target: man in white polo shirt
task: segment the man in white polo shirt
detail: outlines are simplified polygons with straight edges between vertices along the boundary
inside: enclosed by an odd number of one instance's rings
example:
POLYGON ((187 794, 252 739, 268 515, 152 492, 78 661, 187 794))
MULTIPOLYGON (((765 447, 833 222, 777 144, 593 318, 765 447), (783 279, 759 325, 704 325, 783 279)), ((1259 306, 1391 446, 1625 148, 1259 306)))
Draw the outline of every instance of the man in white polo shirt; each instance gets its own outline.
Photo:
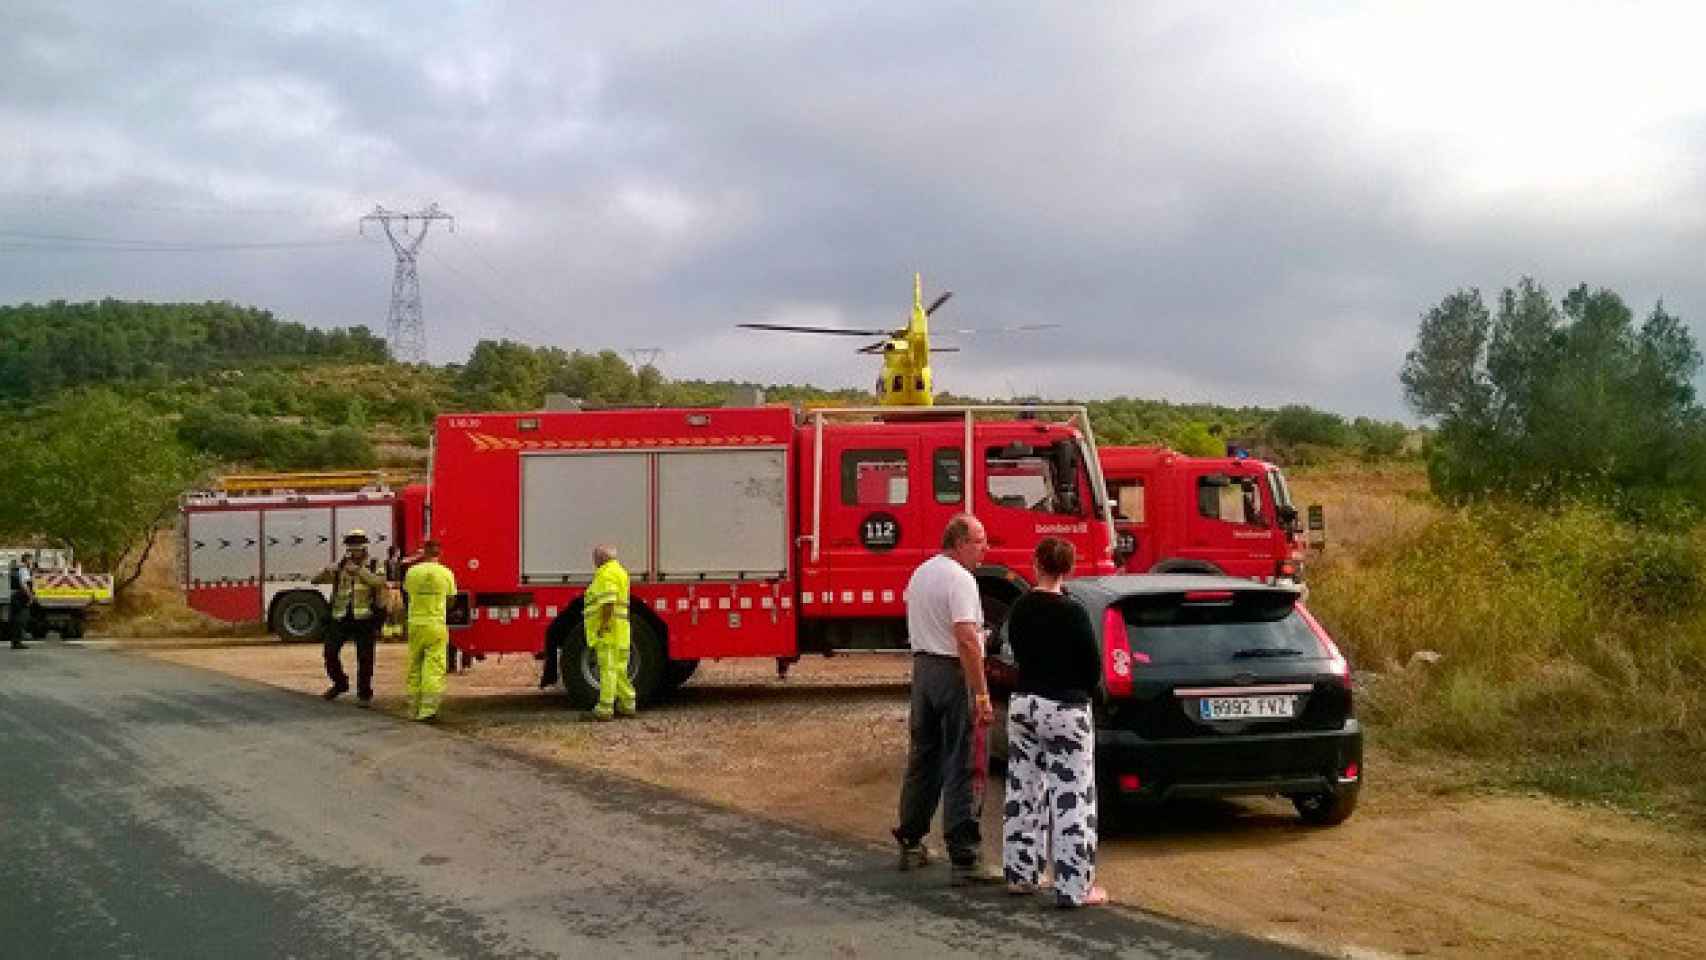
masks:
POLYGON ((944 836, 955 884, 996 883, 1003 877, 982 864, 979 811, 973 797, 973 724, 986 726, 994 720, 984 672, 981 598, 973 573, 989 547, 984 527, 974 516, 963 514, 955 516, 944 531, 942 552, 921 564, 914 572, 905 591, 909 641, 914 654, 911 690, 909 758, 899 805, 899 825, 892 832, 900 847, 900 869, 907 870, 929 863, 929 852, 923 842, 941 797, 944 836))

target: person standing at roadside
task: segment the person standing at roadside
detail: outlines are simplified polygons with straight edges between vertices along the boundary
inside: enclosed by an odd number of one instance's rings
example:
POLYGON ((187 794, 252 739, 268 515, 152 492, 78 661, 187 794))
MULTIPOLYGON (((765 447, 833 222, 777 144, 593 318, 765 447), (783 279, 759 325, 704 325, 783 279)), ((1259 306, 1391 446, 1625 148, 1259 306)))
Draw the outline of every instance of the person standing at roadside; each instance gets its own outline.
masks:
POLYGON ((400 547, 394 544, 388 548, 383 570, 386 586, 386 599, 381 636, 388 641, 402 636, 405 612, 405 605, 402 598, 402 582, 408 564, 413 558, 405 558, 400 547))
POLYGON ((594 547, 593 560, 596 571, 584 597, 583 622, 587 644, 594 650, 599 668, 599 700, 592 714, 593 720, 610 721, 618 714, 631 717, 637 715, 636 692, 628 676, 630 644, 629 610, 630 592, 628 574, 618 561, 616 547, 608 545, 594 547))
POLYGON ((446 650, 448 643, 447 613, 450 599, 456 592, 455 578, 450 569, 439 562, 441 547, 436 540, 427 540, 422 545, 419 561, 410 566, 403 579, 403 589, 408 598, 408 622, 407 626, 408 666, 406 677, 409 717, 417 721, 436 721, 446 683, 446 650))
POLYGON ((1075 562, 1072 543, 1049 536, 1034 551, 1035 587, 1016 601, 1008 618, 1008 641, 1018 665, 1018 678, 1008 711, 1009 754, 1004 821, 1004 874, 1010 893, 1025 894, 1039 890, 1046 849, 1051 849, 1056 905, 1070 907, 1105 904, 1107 892, 1093 884, 1097 836, 1092 697, 1101 680, 1101 654, 1088 613, 1062 587, 1075 562), (1044 847, 1044 825, 1052 823, 1044 847))
POLYGON ((916 568, 905 591, 909 643, 914 653, 911 686, 908 762, 899 804, 899 825, 891 831, 900 848, 900 869, 907 870, 926 865, 931 857, 924 841, 939 800, 943 810, 943 831, 954 884, 996 883, 1003 879, 983 865, 978 811, 972 781, 982 738, 974 736, 974 726, 987 727, 994 719, 983 666, 982 604, 973 572, 987 553, 987 535, 981 522, 967 513, 952 517, 943 534, 942 551, 916 568))
POLYGON ((353 529, 344 536, 345 556, 336 566, 326 568, 312 578, 314 584, 332 584, 331 622, 327 627, 323 650, 325 669, 332 684, 322 696, 331 701, 349 690, 349 679, 342 666, 341 651, 346 642, 353 641, 356 648, 358 701, 363 706, 369 706, 373 697, 372 680, 377 639, 383 615, 384 577, 368 568, 367 557, 368 536, 361 529, 353 529))
POLYGON ((29 626, 30 612, 35 600, 30 556, 26 555, 20 559, 14 559, 9 566, 7 577, 7 619, 4 625, 11 649, 27 649, 28 645, 23 641, 29 626))

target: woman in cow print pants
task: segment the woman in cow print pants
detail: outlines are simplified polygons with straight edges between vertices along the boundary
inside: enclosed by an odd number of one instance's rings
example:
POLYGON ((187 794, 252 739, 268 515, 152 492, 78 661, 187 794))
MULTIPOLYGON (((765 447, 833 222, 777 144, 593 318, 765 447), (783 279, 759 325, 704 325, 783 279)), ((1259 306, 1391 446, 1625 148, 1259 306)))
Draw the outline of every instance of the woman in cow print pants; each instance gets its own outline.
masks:
POLYGON ((1107 892, 1093 884, 1097 830, 1091 695, 1100 682, 1101 658, 1089 617, 1081 605, 1065 593, 1062 582, 1076 559, 1070 542, 1048 537, 1037 546, 1034 557, 1037 586, 1013 604, 1007 633, 1020 674, 1008 707, 1009 753, 1004 822, 1004 872, 1010 893, 1026 894, 1040 889, 1047 851, 1052 851, 1055 897, 1059 907, 1104 904, 1107 892))

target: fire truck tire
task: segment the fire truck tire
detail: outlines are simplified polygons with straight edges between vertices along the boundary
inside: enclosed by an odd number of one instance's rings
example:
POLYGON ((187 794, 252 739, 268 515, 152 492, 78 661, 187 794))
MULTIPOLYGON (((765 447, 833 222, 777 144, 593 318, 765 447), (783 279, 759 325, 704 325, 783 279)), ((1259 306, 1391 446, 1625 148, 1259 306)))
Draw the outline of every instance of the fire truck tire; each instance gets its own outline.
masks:
POLYGON ((683 660, 672 660, 668 661, 665 671, 664 681, 665 689, 672 691, 680 688, 693 676, 699 665, 699 660, 695 659, 683 660))
POLYGON ((61 632, 62 639, 69 640, 81 639, 84 635, 84 619, 82 613, 77 613, 68 618, 61 632))
POLYGON ((1208 561, 1185 559, 1170 559, 1157 562, 1149 572, 1157 574, 1177 573, 1188 574, 1223 575, 1224 571, 1208 561))
POLYGON ((275 600, 269 627, 284 642, 306 642, 318 640, 329 619, 329 610, 325 599, 316 591, 292 591, 275 600))
MULTIPOLYGON (((644 617, 636 616, 630 622, 629 679, 635 689, 637 701, 643 707, 655 702, 659 695, 666 692, 666 660, 661 641, 644 617)), ((571 704, 578 709, 590 709, 596 705, 599 693, 596 657, 586 643, 584 625, 577 622, 570 626, 564 636, 560 655, 559 674, 571 704)))

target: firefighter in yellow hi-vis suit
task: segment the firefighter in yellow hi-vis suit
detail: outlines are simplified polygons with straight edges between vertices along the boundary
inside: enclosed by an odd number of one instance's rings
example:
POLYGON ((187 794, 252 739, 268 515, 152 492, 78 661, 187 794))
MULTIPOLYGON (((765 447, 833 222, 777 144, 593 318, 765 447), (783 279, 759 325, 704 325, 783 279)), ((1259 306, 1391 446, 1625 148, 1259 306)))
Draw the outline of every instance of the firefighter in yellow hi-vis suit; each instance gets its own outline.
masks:
POLYGON ((410 567, 403 578, 403 588, 409 598, 407 622, 408 668, 406 679, 409 717, 418 721, 436 721, 446 682, 446 653, 448 640, 447 611, 450 598, 457 592, 454 577, 449 568, 438 562, 441 550, 437 541, 427 540, 422 544, 420 561, 410 567))
POLYGON ((626 717, 637 714, 636 693, 628 677, 630 642, 629 607, 630 594, 628 574, 617 560, 615 547, 601 544, 592 551, 596 572, 584 598, 583 622, 588 646, 595 652, 599 668, 599 701, 591 716, 598 720, 611 720, 618 713, 626 717))

